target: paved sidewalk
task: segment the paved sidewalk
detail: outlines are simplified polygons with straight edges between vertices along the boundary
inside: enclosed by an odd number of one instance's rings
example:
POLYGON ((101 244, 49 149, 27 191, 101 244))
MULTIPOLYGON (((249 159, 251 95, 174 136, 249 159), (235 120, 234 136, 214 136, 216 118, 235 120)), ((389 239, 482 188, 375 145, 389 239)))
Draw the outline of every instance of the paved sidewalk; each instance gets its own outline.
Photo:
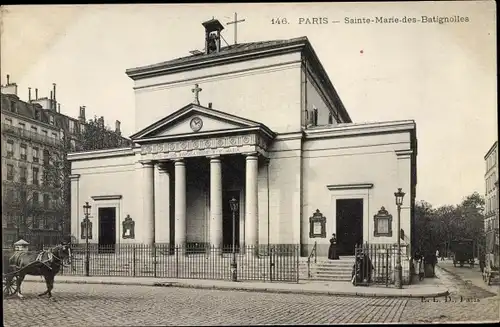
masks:
MULTIPOLYGON (((298 283, 256 282, 235 282, 224 280, 168 279, 159 278, 135 277, 114 277, 56 276, 55 284, 62 283, 91 284, 128 285, 142 286, 175 287, 207 289, 248 291, 278 293, 312 294, 325 295, 349 296, 372 297, 393 297, 406 298, 439 297, 448 295, 448 289, 444 286, 436 281, 425 282, 414 285, 405 285, 403 289, 397 289, 393 287, 377 286, 366 287, 360 286, 356 287, 349 282, 311 281, 301 281, 298 283)), ((44 282, 43 278, 39 276, 28 276, 24 280, 30 282, 44 282)))
POLYGON ((498 283, 493 285, 487 285, 483 279, 481 270, 478 265, 473 268, 465 267, 454 267, 451 260, 447 260, 445 261, 439 261, 437 267, 445 271, 450 274, 455 276, 461 279, 466 283, 470 283, 482 289, 498 296, 500 296, 500 286, 498 283))

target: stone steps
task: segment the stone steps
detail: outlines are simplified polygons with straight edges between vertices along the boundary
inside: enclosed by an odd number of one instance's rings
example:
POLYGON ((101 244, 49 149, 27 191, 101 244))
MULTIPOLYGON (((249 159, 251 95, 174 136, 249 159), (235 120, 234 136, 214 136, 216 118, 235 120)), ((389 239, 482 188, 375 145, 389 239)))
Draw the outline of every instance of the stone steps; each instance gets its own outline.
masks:
POLYGON ((343 281, 347 282, 351 281, 352 267, 354 263, 354 256, 350 257, 348 256, 344 256, 337 260, 330 260, 326 258, 317 258, 316 263, 312 260, 311 260, 309 272, 311 276, 308 276, 308 271, 307 258, 300 260, 299 267, 300 278, 302 279, 332 281, 343 281))

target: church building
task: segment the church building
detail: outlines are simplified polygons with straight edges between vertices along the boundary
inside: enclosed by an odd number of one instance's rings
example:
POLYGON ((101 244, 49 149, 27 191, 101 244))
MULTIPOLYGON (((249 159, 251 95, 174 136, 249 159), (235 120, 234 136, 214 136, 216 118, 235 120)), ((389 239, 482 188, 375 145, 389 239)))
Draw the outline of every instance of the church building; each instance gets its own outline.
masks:
POLYGON ((72 235, 81 242, 85 242, 84 204, 91 204, 89 242, 110 245, 168 243, 176 245, 195 244, 219 247, 232 245, 233 239, 233 211, 235 223, 234 239, 239 246, 276 244, 301 244, 301 256, 307 256, 316 243, 319 256, 326 256, 330 238, 335 232, 340 255, 353 255, 356 243, 384 244, 397 242, 397 210, 394 193, 400 188, 405 194, 401 211, 402 244, 411 244, 416 183, 416 162, 417 150, 416 125, 413 120, 355 123, 351 119, 307 37, 222 46, 220 34, 224 27, 217 19, 203 22, 205 49, 185 57, 127 70, 126 74, 134 81, 136 133, 131 136, 134 147, 74 153, 68 156, 72 166, 71 185, 72 235))

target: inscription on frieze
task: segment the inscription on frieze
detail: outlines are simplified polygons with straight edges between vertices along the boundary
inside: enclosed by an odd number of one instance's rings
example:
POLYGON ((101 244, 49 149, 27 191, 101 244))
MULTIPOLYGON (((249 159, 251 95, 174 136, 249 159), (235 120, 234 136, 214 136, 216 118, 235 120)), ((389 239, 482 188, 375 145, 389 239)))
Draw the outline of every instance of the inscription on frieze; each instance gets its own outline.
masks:
POLYGON ((156 144, 147 144, 141 146, 141 154, 150 158, 143 157, 143 159, 153 160, 160 159, 172 159, 184 157, 204 156, 239 153, 261 151, 266 149, 266 143, 263 138, 253 134, 249 135, 235 136, 212 138, 167 142, 156 144))

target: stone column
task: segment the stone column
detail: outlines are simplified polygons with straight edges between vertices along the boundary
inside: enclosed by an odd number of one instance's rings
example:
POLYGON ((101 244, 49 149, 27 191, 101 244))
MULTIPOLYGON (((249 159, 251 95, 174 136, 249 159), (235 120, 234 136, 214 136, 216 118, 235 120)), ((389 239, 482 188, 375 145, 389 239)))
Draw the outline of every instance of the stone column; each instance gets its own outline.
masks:
POLYGON ((258 180, 257 182, 258 174, 258 157, 256 153, 251 153, 246 156, 246 173, 245 206, 245 246, 257 246, 258 224, 258 180))
POLYGON ((186 173, 185 162, 181 159, 175 161, 174 165, 175 167, 175 232, 175 246, 185 246, 186 238, 186 173))
POLYGON ((73 174, 69 176, 71 181, 71 232, 78 240, 78 242, 81 242, 81 237, 80 224, 83 217, 83 213, 82 215, 78 214, 84 210, 80 207, 79 198, 79 182, 80 174, 73 174))
POLYGON ((213 246, 217 248, 222 247, 222 172, 220 156, 211 156, 210 159, 210 241, 213 246))
POLYGON ((158 188, 155 194, 155 204, 156 208, 155 221, 155 226, 156 234, 155 239, 156 243, 168 244, 170 241, 170 212, 169 208, 170 204, 170 176, 165 163, 159 163, 158 166, 159 175, 159 179, 157 184, 158 188))
POLYGON ((144 224, 143 231, 144 235, 143 239, 145 244, 149 245, 153 245, 155 240, 154 239, 155 234, 154 229, 154 174, 154 164, 151 162, 143 162, 143 214, 144 224))

